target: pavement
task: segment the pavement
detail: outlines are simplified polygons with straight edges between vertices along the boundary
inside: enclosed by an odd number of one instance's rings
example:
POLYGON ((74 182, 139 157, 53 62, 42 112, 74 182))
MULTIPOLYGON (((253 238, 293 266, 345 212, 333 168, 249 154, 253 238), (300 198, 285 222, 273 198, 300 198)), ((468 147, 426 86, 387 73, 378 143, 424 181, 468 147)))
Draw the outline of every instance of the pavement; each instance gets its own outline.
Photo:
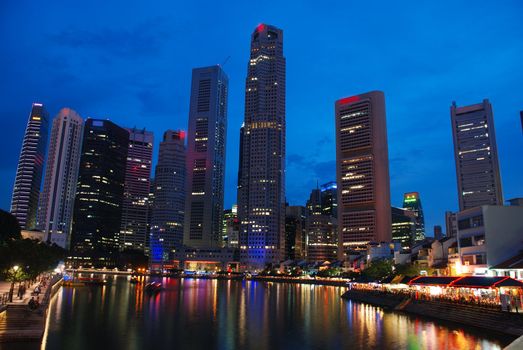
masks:
MULTIPOLYGON (((18 304, 27 304, 31 298, 33 292, 35 288, 40 282, 36 282, 26 289, 25 293, 21 299, 17 295, 19 283, 17 282, 15 285, 13 295, 13 303, 18 304)), ((4 281, 0 281, 0 299, 5 293, 9 293, 11 286, 11 282, 4 281)), ((40 298, 42 298, 47 288, 41 288, 40 298)))

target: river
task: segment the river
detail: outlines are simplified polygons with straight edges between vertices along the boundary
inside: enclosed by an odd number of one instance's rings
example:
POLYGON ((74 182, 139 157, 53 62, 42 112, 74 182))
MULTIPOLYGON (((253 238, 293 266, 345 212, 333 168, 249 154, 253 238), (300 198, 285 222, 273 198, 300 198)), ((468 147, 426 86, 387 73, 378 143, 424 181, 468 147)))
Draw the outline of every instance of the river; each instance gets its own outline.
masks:
POLYGON ((129 284, 129 277, 112 277, 111 285, 75 288, 63 287, 52 300, 48 316, 48 322, 42 344, 23 343, 15 344, 3 344, 2 349, 83 349, 191 349, 269 349, 502 349, 511 339, 398 313, 367 305, 346 301, 339 298, 345 288, 339 287, 266 282, 183 279, 162 279, 164 290, 154 296, 144 292, 142 284, 129 284))

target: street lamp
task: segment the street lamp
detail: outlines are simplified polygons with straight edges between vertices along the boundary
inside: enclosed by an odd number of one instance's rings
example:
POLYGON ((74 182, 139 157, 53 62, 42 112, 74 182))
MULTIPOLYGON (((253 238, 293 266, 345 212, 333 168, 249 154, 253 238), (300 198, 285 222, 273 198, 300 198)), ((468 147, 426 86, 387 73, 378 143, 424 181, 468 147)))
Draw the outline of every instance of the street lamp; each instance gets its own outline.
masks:
POLYGON ((12 302, 13 300, 14 287, 17 277, 17 271, 19 270, 19 266, 18 265, 14 265, 12 268, 13 272, 11 276, 11 287, 9 293, 9 301, 12 302))

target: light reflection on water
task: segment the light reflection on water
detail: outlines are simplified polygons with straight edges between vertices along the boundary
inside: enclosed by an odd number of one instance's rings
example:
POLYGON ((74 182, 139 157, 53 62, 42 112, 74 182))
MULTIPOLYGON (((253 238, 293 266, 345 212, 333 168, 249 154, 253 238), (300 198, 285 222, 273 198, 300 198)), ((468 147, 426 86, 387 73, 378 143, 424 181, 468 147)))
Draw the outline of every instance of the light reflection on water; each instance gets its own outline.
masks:
MULTIPOLYGON (((192 349, 346 349, 500 349, 511 340, 462 329, 455 329, 423 319, 386 311, 372 306, 344 301, 340 297, 345 288, 339 287, 273 283, 267 282, 163 279, 164 291, 155 295, 147 295, 142 284, 130 285, 128 277, 116 277, 111 285, 101 287, 63 288, 54 299, 51 305, 46 343, 40 346, 45 349, 162 349, 167 348, 192 349)), ((40 348, 39 344, 24 344, 8 347, 14 349, 40 348)))

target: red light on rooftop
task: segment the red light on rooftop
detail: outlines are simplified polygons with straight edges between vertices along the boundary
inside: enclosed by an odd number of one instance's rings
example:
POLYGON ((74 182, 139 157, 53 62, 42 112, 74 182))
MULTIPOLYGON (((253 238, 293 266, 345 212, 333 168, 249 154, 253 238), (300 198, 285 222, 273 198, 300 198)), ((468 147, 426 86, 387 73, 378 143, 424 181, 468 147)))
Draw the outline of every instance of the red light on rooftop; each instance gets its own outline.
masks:
POLYGON ((185 131, 181 130, 179 133, 180 140, 181 139, 185 139, 186 133, 185 131))
POLYGON ((349 97, 343 98, 339 100, 338 99, 338 103, 344 105, 342 104, 346 104, 356 102, 360 100, 360 97, 358 96, 353 96, 349 97))
POLYGON ((256 27, 256 31, 259 32, 263 31, 265 29, 265 25, 264 24, 260 24, 256 27))

